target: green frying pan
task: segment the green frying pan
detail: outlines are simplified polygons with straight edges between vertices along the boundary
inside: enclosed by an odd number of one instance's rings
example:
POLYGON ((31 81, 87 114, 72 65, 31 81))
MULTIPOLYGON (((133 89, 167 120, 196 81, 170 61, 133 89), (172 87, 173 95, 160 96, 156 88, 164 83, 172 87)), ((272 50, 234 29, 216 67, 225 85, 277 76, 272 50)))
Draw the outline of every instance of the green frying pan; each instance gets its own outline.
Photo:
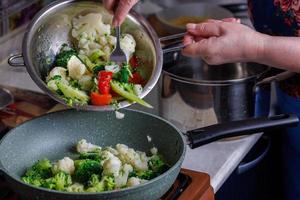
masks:
MULTIPOLYGON (((177 128, 165 120, 159 117, 139 111, 127 110, 122 110, 125 114, 125 119, 117 119, 114 112, 101 112, 68 110, 53 113, 42 116, 26 122, 10 131, 2 140, 0 144, 0 170, 14 190, 25 200, 94 200, 98 199, 147 200, 155 200, 162 196, 171 186, 175 180, 180 170, 185 155, 186 147, 183 136, 177 128), (76 193, 62 192, 35 187, 24 183, 20 179, 26 169, 39 159, 46 158, 53 160, 58 160, 65 156, 74 157, 74 145, 81 139, 85 139, 92 143, 102 146, 114 145, 118 143, 122 143, 141 151, 148 152, 150 148, 155 146, 164 157, 166 161, 171 168, 165 173, 146 183, 136 187, 99 193, 76 193), (147 136, 149 136, 153 139, 149 142, 147 136)), ((263 118, 239 121, 223 125, 215 125, 188 132, 188 137, 192 148, 229 136, 248 134, 267 129, 297 124, 299 120, 296 115, 280 115, 270 118, 263 118)))
POLYGON ((186 149, 183 138, 178 129, 163 119, 147 114, 135 111, 124 110, 125 115, 125 119, 116 119, 115 112, 81 112, 73 110, 69 110, 48 114, 27 122, 10 131, 2 140, 0 146, 0 168, 6 179, 9 183, 20 196, 27 200, 81 200, 114 199, 131 200, 135 199, 142 200, 158 199, 168 190, 175 180, 180 170, 186 149), (26 169, 39 159, 48 158, 51 160, 57 160, 67 156, 73 157, 75 154, 74 145, 81 139, 85 139, 90 142, 102 146, 115 145, 118 143, 122 143, 139 150, 147 152, 154 146, 165 156, 167 162, 171 167, 168 172, 140 186, 117 191, 97 193, 72 193, 62 192, 40 188, 25 184, 20 179, 26 169), (147 136, 151 137, 152 141, 148 142, 147 136))

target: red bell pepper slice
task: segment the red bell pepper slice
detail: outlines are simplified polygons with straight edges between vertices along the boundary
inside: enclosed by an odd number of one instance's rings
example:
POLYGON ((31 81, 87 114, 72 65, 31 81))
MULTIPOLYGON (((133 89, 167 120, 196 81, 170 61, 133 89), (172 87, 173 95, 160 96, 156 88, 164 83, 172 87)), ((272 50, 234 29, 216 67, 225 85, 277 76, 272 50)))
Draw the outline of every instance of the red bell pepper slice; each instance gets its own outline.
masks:
POLYGON ((100 71, 98 75, 98 89, 100 94, 110 94, 110 82, 112 79, 113 73, 109 71, 100 71))
POLYGON ((94 92, 92 92, 91 95, 91 103, 94 105, 98 106, 102 106, 109 105, 111 103, 112 99, 112 95, 108 94, 101 94, 94 92))
POLYGON ((133 68, 135 68, 139 66, 139 61, 138 57, 134 55, 134 56, 131 57, 129 61, 130 66, 133 68))
POLYGON ((141 75, 137 72, 136 72, 132 74, 132 77, 130 77, 129 82, 135 84, 142 84, 143 83, 143 79, 141 75))

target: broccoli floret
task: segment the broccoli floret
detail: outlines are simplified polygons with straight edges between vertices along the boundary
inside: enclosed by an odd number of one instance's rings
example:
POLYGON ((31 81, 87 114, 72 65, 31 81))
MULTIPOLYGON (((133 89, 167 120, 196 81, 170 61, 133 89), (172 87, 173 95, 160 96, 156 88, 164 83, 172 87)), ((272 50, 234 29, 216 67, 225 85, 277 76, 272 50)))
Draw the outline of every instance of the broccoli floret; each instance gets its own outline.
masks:
POLYGON ((100 179, 99 175, 93 174, 90 179, 89 182, 88 186, 89 184, 89 186, 86 191, 89 192, 101 192, 105 190, 105 187, 104 182, 100 181, 100 179))
POLYGON ((89 58, 91 62, 95 62, 101 57, 105 55, 105 53, 99 49, 95 50, 89 57, 89 58))
POLYGON ((93 69, 93 73, 96 75, 101 71, 105 69, 105 66, 103 65, 96 65, 93 69))
POLYGON ((44 179, 43 179, 39 176, 24 176, 23 178, 22 176, 22 181, 28 184, 33 185, 38 187, 42 185, 44 183, 44 179))
POLYGON ((56 75, 54 76, 49 80, 61 80, 63 78, 59 75, 56 75))
POLYGON ((72 184, 72 180, 70 175, 64 172, 59 172, 53 177, 46 179, 44 183, 43 182, 42 187, 50 189, 53 189, 62 191, 66 189, 66 188, 72 184))
POLYGON ((102 168, 100 162, 98 161, 93 160, 89 159, 86 159, 82 160, 76 160, 75 163, 75 178, 80 182, 85 183, 89 180, 93 173, 94 174, 99 174, 102 172, 102 168))
POLYGON ((115 181, 113 176, 104 176, 101 181, 103 181, 105 186, 105 190, 107 191, 110 190, 114 190, 115 188, 115 181))
POLYGON ((103 176, 101 180, 100 179, 99 175, 93 174, 89 182, 89 186, 86 191, 89 192, 99 192, 113 190, 115 189, 115 181, 113 176, 103 176))
POLYGON ((94 160, 99 162, 103 159, 101 159, 100 151, 95 151, 93 152, 89 152, 81 153, 79 157, 79 159, 87 159, 94 160))
POLYGON ((138 178, 146 180, 150 180, 154 178, 160 174, 155 173, 153 170, 146 170, 144 171, 134 171, 130 172, 128 178, 134 177, 138 177, 138 178))
POLYGON ((69 82, 70 86, 73 86, 71 87, 76 88, 80 90, 81 88, 80 84, 79 84, 78 80, 71 79, 69 82))
POLYGON ((73 103, 87 104, 89 100, 89 96, 83 91, 73 87, 69 85, 68 85, 62 81, 56 81, 56 84, 58 88, 63 94, 65 98, 65 99, 69 105, 73 105, 73 103))
POLYGON ((52 174, 52 172, 51 170, 52 166, 51 162, 47 159, 42 159, 34 164, 32 167, 27 170, 25 174, 22 178, 22 180, 26 183, 37 186, 41 186, 43 184, 44 180, 45 179, 49 178, 52 174))
POLYGON ((139 179, 150 180, 157 176, 157 175, 154 171, 150 170, 145 170, 147 171, 140 171, 136 173, 137 177, 141 178, 139 179))
POLYGON ((73 55, 77 56, 77 51, 75 49, 69 48, 68 49, 67 45, 63 45, 60 52, 59 53, 56 57, 55 65, 58 66, 63 67, 67 67, 68 62, 73 55))
POLYGON ((134 87, 131 87, 132 84, 121 83, 115 80, 112 80, 110 83, 112 90, 121 96, 125 98, 130 101, 138 103, 144 106, 149 108, 153 108, 152 106, 140 98, 134 93, 133 88, 134 87))
POLYGON ((79 54, 81 55, 78 55, 79 59, 83 62, 90 72, 93 72, 95 67, 96 67, 96 64, 92 63, 91 61, 87 56, 83 55, 79 54))
POLYGON ((162 157, 156 154, 157 155, 153 155, 148 162, 148 164, 151 170, 156 173, 161 174, 166 171, 168 167, 167 166, 163 159, 162 158, 162 157))
POLYGON ((129 79, 132 75, 131 71, 128 64, 124 65, 121 67, 120 73, 119 71, 120 75, 119 74, 120 78, 121 82, 128 83, 129 79))

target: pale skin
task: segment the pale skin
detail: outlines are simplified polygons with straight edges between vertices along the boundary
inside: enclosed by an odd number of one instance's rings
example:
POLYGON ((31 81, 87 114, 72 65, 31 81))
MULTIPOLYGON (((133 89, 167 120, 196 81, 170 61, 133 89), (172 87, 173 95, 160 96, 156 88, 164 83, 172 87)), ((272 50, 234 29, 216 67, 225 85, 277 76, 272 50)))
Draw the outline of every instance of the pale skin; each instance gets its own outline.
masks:
POLYGON ((192 57, 200 57, 208 63, 212 65, 235 62, 255 62, 271 66, 296 72, 300 72, 300 37, 285 37, 271 36, 257 32, 254 30, 246 26, 239 23, 237 19, 232 19, 220 20, 209 20, 206 22, 198 24, 187 24, 187 33, 183 41, 186 46, 182 51, 184 55, 192 57))
POLYGON ((115 26, 122 24, 122 23, 126 17, 126 16, 130 10, 138 1, 139 0, 103 0, 104 7, 113 14, 114 14, 112 25, 115 26))
MULTIPOLYGON (((244 25, 240 24, 240 20, 233 18, 229 18, 221 20, 207 20, 206 22, 197 24, 187 24, 187 33, 184 38, 183 42, 186 46, 182 51, 183 54, 190 57, 199 57, 206 61, 209 64, 214 65, 237 62, 255 62, 271 66, 296 72, 300 72, 300 37, 287 37, 271 36, 257 32, 254 30, 244 25)), ((104 0, 104 5, 110 12, 114 14, 113 26, 120 25, 124 20, 130 9, 136 4, 138 0, 104 0)))

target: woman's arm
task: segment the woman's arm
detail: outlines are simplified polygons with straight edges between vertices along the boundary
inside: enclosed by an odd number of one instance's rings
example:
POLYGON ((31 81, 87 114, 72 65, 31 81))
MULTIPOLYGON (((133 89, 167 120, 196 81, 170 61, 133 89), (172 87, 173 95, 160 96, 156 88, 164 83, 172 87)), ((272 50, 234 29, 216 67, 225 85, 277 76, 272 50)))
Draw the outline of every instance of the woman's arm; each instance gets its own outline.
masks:
POLYGON ((300 38, 298 37, 285 37, 269 36, 265 35, 263 41, 263 47, 260 52, 259 54, 260 54, 256 61, 256 62, 288 70, 298 72, 300 72, 300 38))
POLYGON ((208 22, 197 24, 187 24, 187 34, 184 39, 184 43, 188 46, 182 51, 184 55, 195 57, 201 57, 208 63, 214 65, 233 62, 255 62, 293 71, 300 72, 300 38, 296 37, 275 37, 259 33, 246 26, 236 22, 226 22, 218 20, 209 20, 208 22))

